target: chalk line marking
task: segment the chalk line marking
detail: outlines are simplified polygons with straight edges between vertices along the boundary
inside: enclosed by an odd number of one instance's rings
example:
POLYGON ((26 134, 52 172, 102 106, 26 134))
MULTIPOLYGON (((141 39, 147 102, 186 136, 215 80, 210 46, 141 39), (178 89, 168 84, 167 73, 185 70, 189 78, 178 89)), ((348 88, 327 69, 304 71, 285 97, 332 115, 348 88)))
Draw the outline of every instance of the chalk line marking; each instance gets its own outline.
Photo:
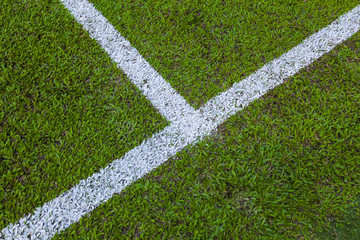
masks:
POLYGON ((267 91, 283 83, 284 79, 288 78, 297 73, 300 69, 309 65, 326 53, 330 52, 334 47, 352 36, 359 30, 360 20, 360 4, 349 12, 341 16, 328 26, 305 39, 302 43, 265 65, 245 79, 236 83, 226 91, 209 100, 208 102, 198 109, 202 113, 209 118, 212 118, 215 124, 219 124, 235 113, 242 109, 254 100, 259 98, 264 95, 267 91))
POLYGON ((307 66, 326 53, 330 51, 337 45, 350 37, 360 29, 360 4, 352 10, 345 14, 328 26, 306 39, 299 45, 263 67, 241 82, 235 84, 227 91, 215 97, 194 113, 180 118, 172 123, 162 131, 153 135, 150 139, 145 140, 142 144, 126 153, 122 158, 116 160, 103 169, 89 177, 58 197, 37 208, 34 212, 21 219, 17 223, 9 225, 1 231, 9 239, 49 239, 57 233, 75 223, 84 215, 89 213, 102 203, 106 202, 115 193, 121 192, 124 188, 154 169, 182 150, 186 146, 197 142, 207 136, 229 117, 245 107, 250 103, 264 95, 267 91, 281 84, 285 78, 294 75, 303 67, 307 66))
POLYGON ((195 113, 195 109, 179 94, 171 86, 140 54, 107 20, 93 5, 86 0, 60 0, 82 26, 87 30, 92 38, 96 40, 118 66, 141 91, 159 112, 170 121, 176 121, 182 116, 195 113))

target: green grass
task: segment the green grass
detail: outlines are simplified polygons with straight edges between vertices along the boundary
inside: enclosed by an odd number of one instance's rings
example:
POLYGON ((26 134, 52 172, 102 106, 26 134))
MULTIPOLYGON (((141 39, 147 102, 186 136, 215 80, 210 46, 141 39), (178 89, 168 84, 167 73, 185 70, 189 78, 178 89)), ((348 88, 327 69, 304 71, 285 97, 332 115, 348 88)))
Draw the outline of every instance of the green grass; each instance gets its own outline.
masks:
POLYGON ((359 195, 355 201, 355 206, 349 207, 351 208, 346 209, 347 213, 346 213, 345 217, 338 222, 334 219, 332 218, 330 222, 330 225, 323 233, 319 234, 320 238, 324 240, 329 239, 337 239, 356 240, 360 239, 360 197, 359 195))
POLYGON ((294 0, 227 1, 213 0, 209 1, 187 0, 172 2, 148 0, 135 0, 131 1, 117 0, 113 1, 103 0, 90 0, 94 5, 120 33, 127 37, 130 42, 167 81, 195 108, 199 107, 217 94, 226 90, 258 69, 268 62, 288 51, 299 44, 304 39, 329 24, 341 15, 358 5, 360 1, 348 0, 339 1, 329 0, 304 1, 294 0))
POLYGON ((352 229, 352 237, 358 236, 360 207, 349 213, 353 220, 344 218, 344 214, 355 198, 360 195, 359 151, 360 147, 359 139, 360 127, 359 107, 360 95, 358 84, 360 73, 359 59, 360 55, 360 34, 355 34, 350 40, 299 73, 218 127, 218 132, 206 140, 186 149, 157 169, 138 181, 59 235, 54 239, 86 239, 86 237, 100 239, 110 239, 138 237, 144 239, 317 239, 323 230, 334 231, 342 225, 352 229), (337 221, 337 225, 328 225, 337 221))
MULTIPOLYGON (((214 134, 198 144, 188 147, 154 171, 139 180, 57 236, 53 239, 120 239, 124 238, 213 239, 359 239, 360 205, 351 206, 360 196, 360 105, 359 81, 360 77, 360 34, 356 33, 352 38, 246 108, 221 125, 214 134)), ((66 11, 59 1, 17 1, 3 0, 0 9, 0 22, 2 26, 0 39, 0 230, 19 219, 137 146, 144 140, 168 125, 139 91, 116 66, 99 46, 66 11)), ((215 0, 211 6, 199 1, 188 1, 171 4, 158 1, 112 1, 92 0, 96 7, 175 89, 196 108, 265 64, 298 44, 304 39, 360 3, 355 1, 275 1, 251 1, 229 5, 215 0)))
POLYGON ((164 128, 169 123, 154 110, 151 104, 130 82, 100 47, 64 9, 58 1, 11 1, 1 2, 1 20, 3 28, 0 38, 0 54, 1 64, 0 81, 1 105, 0 118, 0 229, 17 220, 70 188, 81 180, 90 176, 141 143, 145 139, 164 128))

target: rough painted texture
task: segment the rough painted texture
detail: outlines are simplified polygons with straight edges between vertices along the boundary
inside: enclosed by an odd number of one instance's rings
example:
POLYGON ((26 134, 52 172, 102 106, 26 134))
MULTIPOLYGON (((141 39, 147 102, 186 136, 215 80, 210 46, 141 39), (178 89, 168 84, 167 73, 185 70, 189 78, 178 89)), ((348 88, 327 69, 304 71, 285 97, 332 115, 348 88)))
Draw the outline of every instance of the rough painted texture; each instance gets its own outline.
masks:
MULTIPOLYGON (((106 168, 84 180, 68 191, 39 208, 33 213, 2 230, 7 239, 48 239, 78 221, 85 214, 89 213, 101 203, 111 198, 114 193, 121 192, 126 186, 155 168, 189 144, 193 144, 208 134, 229 117, 263 95, 269 90, 281 84, 285 78, 291 76, 323 55, 331 50, 338 44, 349 38, 360 29, 360 5, 327 27, 307 39, 301 44, 279 58, 266 65, 248 78, 211 100, 204 106, 197 111, 192 110, 185 102, 169 107, 164 103, 164 98, 175 104, 180 97, 174 99, 171 95, 175 93, 171 88, 167 88, 166 93, 162 95, 155 94, 157 88, 150 88, 148 98, 168 119, 172 121, 171 125, 127 153, 123 158, 116 160, 106 168)), ((135 71, 131 66, 126 64, 126 60, 119 60, 119 65, 127 69, 125 73, 130 74, 132 79, 140 79, 137 85, 141 88, 146 85, 140 84, 145 78, 132 76, 135 71)), ((77 6, 84 10, 87 6, 92 12, 94 7, 85 1, 74 3, 66 0, 67 6, 77 6)), ((158 86, 167 86, 165 82, 153 82, 151 77, 149 85, 158 86)), ((105 37, 101 45, 106 47, 108 43, 105 37)), ((164 80, 150 73, 150 76, 155 76, 156 81, 164 80)), ((139 59, 138 53, 134 49, 132 53, 139 59)), ((146 86, 142 92, 147 93, 146 86)), ((82 11, 78 16, 82 16, 82 11)))
POLYGON ((100 12, 96 10, 92 4, 87 1, 80 1, 62 0, 63 3, 79 23, 83 25, 84 29, 88 31, 91 37, 98 41, 102 48, 108 53, 112 60, 118 64, 118 66, 143 93, 152 103, 154 107, 158 109, 160 113, 170 121, 177 121, 181 116, 185 116, 189 114, 193 114, 195 110, 187 103, 185 99, 174 90, 169 83, 165 81, 161 75, 153 69, 150 65, 128 41, 102 16, 100 12))

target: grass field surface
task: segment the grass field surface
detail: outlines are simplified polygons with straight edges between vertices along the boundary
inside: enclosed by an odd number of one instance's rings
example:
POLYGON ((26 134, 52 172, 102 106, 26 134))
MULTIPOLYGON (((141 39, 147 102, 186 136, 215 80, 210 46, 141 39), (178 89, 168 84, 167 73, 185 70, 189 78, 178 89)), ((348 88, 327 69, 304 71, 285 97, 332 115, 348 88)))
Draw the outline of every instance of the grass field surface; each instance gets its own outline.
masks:
POLYGON ((175 3, 149 0, 141 1, 124 1, 90 0, 94 5, 132 44, 167 81, 191 104, 197 108, 219 93, 224 91, 265 64, 296 46, 304 39, 329 24, 341 15, 358 5, 360 1, 346 0, 341 2, 332 0, 320 1, 279 0, 273 1, 262 0, 258 1, 200 1, 186 0, 175 3))
MULTIPOLYGON (((53 239, 335 239, 360 239, 360 123, 360 93, 359 89, 360 69, 360 34, 356 33, 334 49, 234 115, 217 127, 215 131, 197 144, 188 146, 157 168, 136 181, 62 232, 55 235, 53 239)), ((0 40, 0 230, 5 228, 75 186, 81 180, 89 177, 171 124, 117 66, 103 49, 73 17, 60 1, 15 1, 3 0, 0 9, 1 34, 0 40)), ((269 62, 287 52, 315 33, 360 4, 356 1, 182 1, 175 2, 90 0, 92 4, 109 22, 194 109, 198 109, 215 96, 229 88, 269 62)))

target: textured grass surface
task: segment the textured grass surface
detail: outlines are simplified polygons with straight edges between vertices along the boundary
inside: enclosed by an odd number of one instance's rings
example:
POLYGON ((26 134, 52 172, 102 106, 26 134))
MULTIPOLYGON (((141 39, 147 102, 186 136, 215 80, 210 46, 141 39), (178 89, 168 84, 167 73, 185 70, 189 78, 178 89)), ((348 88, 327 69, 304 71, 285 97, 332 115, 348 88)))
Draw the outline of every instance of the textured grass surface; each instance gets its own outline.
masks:
MULTIPOLYGON (((135 183, 54 239, 112 239, 140 237, 144 238, 207 239, 255 238, 274 239, 359 239, 360 208, 350 204, 360 195, 359 88, 360 69, 359 64, 360 50, 359 33, 298 74, 221 125, 215 135, 194 146, 188 147, 161 167, 135 183)), ((0 21, 3 26, 0 41, 0 229, 52 199, 141 143, 145 139, 168 124, 121 72, 104 52, 72 18, 58 1, 12 1, 4 0, 0 9, 0 21)), ((269 3, 261 1, 229 5, 216 1, 206 6, 205 2, 183 1, 172 5, 151 1, 94 1, 95 5, 167 81, 194 106, 198 106, 296 45, 304 39, 360 3, 355 1, 280 1, 269 3)))
POLYGON ((0 208, 0 229, 35 209, 70 188, 79 181, 91 175, 139 144, 154 133, 165 127, 167 123, 153 108, 145 98, 127 79, 97 44, 67 13, 58 1, 6 1, 1 3, 2 31, 0 42, 1 75, 0 82, 0 208))
POLYGON ((89 0, 111 23, 120 33, 127 37, 130 42, 167 81, 191 104, 197 108, 217 94, 226 90, 234 83, 243 79, 270 61, 300 44, 302 40, 329 24, 341 15, 358 5, 359 1, 348 0, 340 1, 327 0, 307 1, 289 0, 263 1, 201 1, 185 0, 173 2, 146 0, 125 1, 121 0, 110 1, 106 0, 89 0))
MULTIPOLYGON (((318 239, 322 231, 338 232, 339 236, 358 238, 359 207, 351 209, 348 214, 352 219, 344 215, 353 201, 360 195, 360 175, 359 110, 360 92, 358 86, 360 71, 359 59, 360 55, 359 33, 351 39, 293 77, 218 127, 218 133, 194 146, 188 148, 142 179, 137 181, 120 194, 104 204, 54 239, 84 239, 88 238, 110 239, 139 237, 141 239, 272 239, 318 239)), ((323 238, 332 236, 323 232, 323 238)))
POLYGON ((343 219, 337 221, 332 217, 330 221, 330 226, 323 232, 319 235, 320 239, 326 240, 329 239, 338 239, 355 240, 360 239, 360 195, 354 202, 354 206, 350 207, 346 209, 346 214, 343 219))

